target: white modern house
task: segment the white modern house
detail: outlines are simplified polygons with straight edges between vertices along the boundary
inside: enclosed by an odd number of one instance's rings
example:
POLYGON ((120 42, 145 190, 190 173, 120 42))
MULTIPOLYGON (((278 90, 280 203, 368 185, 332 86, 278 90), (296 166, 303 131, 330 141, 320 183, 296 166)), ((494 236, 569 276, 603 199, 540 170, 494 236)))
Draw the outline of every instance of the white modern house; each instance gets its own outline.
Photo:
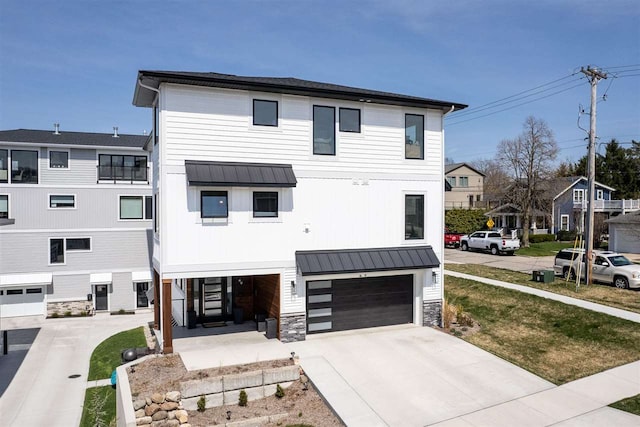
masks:
POLYGON ((308 334, 403 323, 440 325, 443 296, 442 278, 444 177, 444 115, 467 106, 456 103, 289 78, 245 77, 215 73, 139 71, 133 104, 151 109, 154 125, 153 139, 146 143, 153 165, 153 191, 156 211, 153 241, 155 320, 165 352, 173 352, 172 323, 192 327, 240 317, 249 320, 262 316, 275 319, 278 338, 284 342, 302 340, 308 334))
POLYGON ((54 131, 21 129, 0 131, 0 317, 43 315, 85 314, 94 311, 132 310, 150 306, 145 294, 151 281, 151 246, 152 203, 148 153, 142 148, 148 136, 110 134, 61 131, 57 125, 54 131))

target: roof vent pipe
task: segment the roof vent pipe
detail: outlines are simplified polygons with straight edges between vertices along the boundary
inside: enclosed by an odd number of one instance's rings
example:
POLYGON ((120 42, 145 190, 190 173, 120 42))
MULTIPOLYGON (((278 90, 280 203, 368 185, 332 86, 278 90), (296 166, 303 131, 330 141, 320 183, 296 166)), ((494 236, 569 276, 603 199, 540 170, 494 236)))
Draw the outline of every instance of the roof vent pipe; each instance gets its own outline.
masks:
POLYGON ((60 135, 59 129, 60 125, 59 123, 54 123, 54 135, 60 135))
POLYGON ((119 137, 118 132, 118 127, 113 127, 114 132, 113 136, 114 138, 118 138, 119 137))

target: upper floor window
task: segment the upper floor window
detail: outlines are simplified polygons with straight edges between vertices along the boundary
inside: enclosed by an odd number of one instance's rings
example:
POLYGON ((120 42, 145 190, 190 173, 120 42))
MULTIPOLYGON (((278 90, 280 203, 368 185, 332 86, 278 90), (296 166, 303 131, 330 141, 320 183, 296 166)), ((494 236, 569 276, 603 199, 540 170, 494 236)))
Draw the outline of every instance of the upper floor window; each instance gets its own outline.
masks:
POLYGON ((317 106, 313 106, 313 154, 318 155, 335 155, 335 107, 317 106))
POLYGON ((0 195, 0 219, 7 219, 9 216, 9 204, 8 195, 0 195))
POLYGON ((201 218, 228 218, 228 195, 227 191, 201 191, 201 218))
POLYGON ((600 189, 596 190, 596 199, 599 200, 603 200, 604 198, 604 191, 600 189))
POLYGON ((147 156, 119 155, 99 154, 99 180, 116 180, 139 181, 148 181, 147 160, 147 156))
POLYGON ((361 122, 360 117, 360 109, 343 108, 339 108, 339 128, 340 132, 345 132, 360 133, 361 122))
POLYGON ((75 208, 75 195, 49 195, 49 208, 75 208))
POLYGON ((584 193, 585 193, 584 189, 574 189, 573 192, 573 201, 576 202, 582 202, 584 199, 584 193))
POLYGON ((133 220, 152 219, 152 196, 120 196, 119 205, 119 219, 124 220, 133 220))
POLYGON ((278 192, 253 192, 253 217, 278 217, 278 192))
POLYGON ((8 182, 8 150, 0 150, 0 183, 3 182, 5 183, 8 182))
POLYGON ((469 186, 468 177, 464 176, 461 176, 457 179, 459 179, 459 186, 462 187, 467 187, 469 186))
POLYGON ((424 239, 424 195, 405 195, 405 240, 418 239, 424 239))
POLYGON ((13 183, 38 184, 38 151, 20 150, 11 150, 11 182, 13 183))
POLYGON ((49 151, 49 168, 54 169, 62 168, 63 169, 69 169, 69 151, 49 151))
POLYGON ((157 145, 159 138, 158 131, 159 133, 159 108, 157 104, 153 107, 153 135, 154 145, 157 145))
POLYGON ((424 159, 424 115, 406 114, 405 117, 405 159, 424 159))
POLYGON ((456 181, 457 183, 456 178, 455 176, 449 176, 447 177, 446 178, 447 182, 453 187, 457 186, 456 181))
POLYGON ((261 126, 269 126, 278 127, 278 101, 261 100, 255 99, 253 101, 253 124, 261 126))

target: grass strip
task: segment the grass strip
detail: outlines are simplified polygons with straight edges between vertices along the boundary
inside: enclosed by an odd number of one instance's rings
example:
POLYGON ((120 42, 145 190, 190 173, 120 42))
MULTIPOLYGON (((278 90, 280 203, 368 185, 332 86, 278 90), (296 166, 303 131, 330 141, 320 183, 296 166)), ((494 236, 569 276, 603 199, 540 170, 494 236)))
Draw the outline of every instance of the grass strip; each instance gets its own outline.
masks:
POLYGON ((606 285, 596 284, 586 286, 582 284, 577 292, 575 282, 567 282, 562 278, 556 277, 554 282, 548 283, 535 282, 531 280, 531 275, 515 271, 474 264, 446 264, 445 269, 449 270, 507 282, 521 285, 592 302, 634 312, 640 313, 640 292, 635 290, 625 290, 606 285))
POLYGON ((637 415, 640 415, 640 394, 624 399, 609 405, 611 407, 637 415))
POLYGON ((112 373, 121 363, 121 353, 123 349, 138 347, 146 347, 146 340, 142 326, 130 330, 121 332, 108 338, 98 345, 91 355, 88 380, 96 380, 110 378, 112 373))
POLYGON ((552 241, 554 242, 548 242, 530 243, 530 247, 522 247, 515 253, 518 255, 522 255, 535 257, 544 256, 552 256, 562 249, 574 247, 574 242, 552 241))
POLYGON ((116 390, 110 386, 88 388, 86 390, 80 427, 85 427, 108 426, 116 419, 116 390))
POLYGON ((480 331, 463 339, 556 384, 562 384, 640 359, 640 328, 633 322, 516 291, 449 276, 445 283, 445 295, 449 303, 462 306, 481 326, 480 331))

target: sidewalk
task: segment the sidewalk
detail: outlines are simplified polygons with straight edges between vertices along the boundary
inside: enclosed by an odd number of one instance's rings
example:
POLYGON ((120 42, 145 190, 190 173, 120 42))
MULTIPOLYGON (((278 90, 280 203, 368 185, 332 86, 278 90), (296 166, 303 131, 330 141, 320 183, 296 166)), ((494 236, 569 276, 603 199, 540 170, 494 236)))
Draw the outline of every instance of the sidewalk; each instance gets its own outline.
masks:
POLYGON ((640 313, 636 313, 620 309, 558 294, 526 286, 481 277, 447 270, 444 270, 444 274, 501 287, 516 290, 525 293, 536 295, 544 298, 553 300, 613 316, 638 323, 640 323, 640 313))

